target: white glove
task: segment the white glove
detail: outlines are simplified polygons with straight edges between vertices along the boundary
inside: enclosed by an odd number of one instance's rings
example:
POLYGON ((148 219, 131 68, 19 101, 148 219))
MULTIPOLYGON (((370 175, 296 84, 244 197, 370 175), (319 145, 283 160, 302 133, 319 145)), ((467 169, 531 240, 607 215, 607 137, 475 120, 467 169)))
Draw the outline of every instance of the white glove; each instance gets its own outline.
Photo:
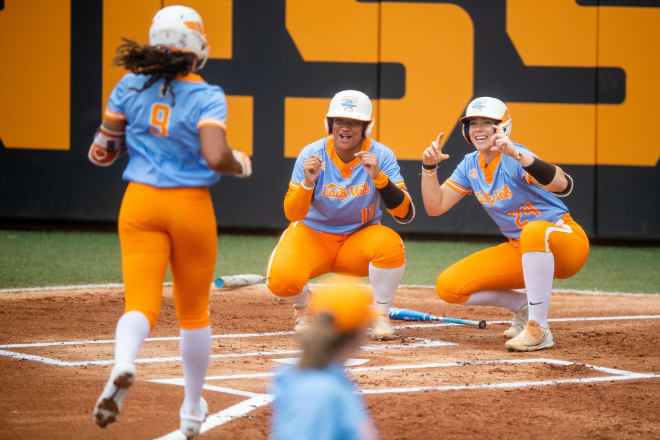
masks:
POLYGON ((244 178, 251 176, 252 172, 252 166, 250 157, 246 154, 240 151, 236 150, 232 150, 233 155, 235 159, 241 166, 241 173, 237 174, 234 174, 235 177, 244 178))

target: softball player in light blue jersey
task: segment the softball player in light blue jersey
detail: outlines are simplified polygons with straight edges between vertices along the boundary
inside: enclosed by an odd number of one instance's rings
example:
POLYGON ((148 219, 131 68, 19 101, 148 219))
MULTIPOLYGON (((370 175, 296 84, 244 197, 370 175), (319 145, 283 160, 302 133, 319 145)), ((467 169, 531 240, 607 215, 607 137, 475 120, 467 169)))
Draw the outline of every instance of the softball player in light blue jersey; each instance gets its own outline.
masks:
POLYGON ((207 84, 194 71, 201 68, 209 54, 201 17, 192 9, 181 5, 161 9, 155 16, 150 29, 150 45, 146 46, 125 39, 114 62, 133 72, 125 75, 113 90, 103 120, 88 153, 89 158, 95 165, 110 166, 123 152, 128 151, 129 161, 123 176, 129 183, 123 198, 118 221, 126 310, 117 323, 115 337, 115 362, 109 378, 93 410, 94 421, 104 428, 117 419, 127 392, 136 377, 135 362, 140 349, 156 322, 161 307, 163 283, 168 266, 171 268, 175 306, 180 328, 184 383, 184 400, 180 410, 180 430, 188 438, 198 434, 208 413, 208 406, 201 396, 211 348, 209 297, 217 250, 217 226, 209 188, 220 179, 220 172, 247 178, 251 173, 251 162, 246 154, 230 149, 225 138, 226 102, 222 88, 207 84))
MULTIPOLYGON (((466 155, 456 168, 450 178, 445 181, 446 185, 459 193, 468 195, 473 194, 497 225, 505 237, 519 240, 523 225, 530 220, 543 220, 553 223, 559 221, 568 210, 564 203, 551 193, 537 185, 531 185, 529 174, 512 158, 499 156, 486 168, 481 155, 477 151, 466 155), (496 170, 493 174, 488 170, 496 170)), ((520 144, 513 143, 520 151, 537 157, 520 144)))
POLYGON ((332 99, 326 117, 327 136, 303 148, 296 161, 284 203, 284 213, 291 223, 272 252, 267 268, 266 283, 271 292, 278 296, 286 298, 294 304, 294 330, 300 333, 306 326, 305 307, 309 299, 308 280, 329 272, 369 277, 374 288, 375 306, 380 315, 373 325, 371 337, 377 340, 396 338, 387 314, 405 269, 405 250, 400 236, 392 229, 380 224, 382 213, 380 207, 381 199, 394 220, 400 223, 409 223, 414 217, 414 207, 408 194, 395 156, 388 147, 370 138, 373 121, 371 100, 363 93, 352 89, 337 93, 332 99))
POLYGON ((277 370, 269 391, 274 397, 271 427, 271 439, 276 440, 376 440, 377 433, 356 385, 344 370, 343 364, 362 344, 366 338, 364 330, 370 325, 376 315, 371 306, 373 299, 368 286, 357 282, 354 278, 334 276, 327 279, 313 294, 309 304, 310 326, 300 334, 302 354, 298 365, 281 367, 277 370))
POLYGON ((474 194, 476 199, 496 223, 508 242, 474 253, 444 270, 436 279, 436 293, 449 303, 505 307, 514 312, 512 325, 504 332, 506 348, 512 351, 534 351, 552 347, 554 342, 547 320, 553 278, 567 278, 577 273, 584 265, 588 256, 589 242, 581 226, 571 218, 567 208, 557 197, 569 195, 573 185, 572 178, 559 167, 543 161, 526 148, 510 140, 512 120, 505 104, 496 98, 483 97, 472 100, 462 120, 464 138, 478 150, 467 154, 451 175, 441 186, 436 176, 438 164, 448 158, 441 148, 442 133, 423 153, 422 179, 422 194, 426 211, 430 215, 441 215, 448 211, 466 195, 474 194), (515 290, 525 287, 526 294, 515 290))
MULTIPOLYGON (((302 182, 304 178, 304 162, 312 155, 318 155, 326 165, 324 170, 319 174, 312 197, 314 201, 301 222, 314 230, 337 234, 350 234, 366 226, 379 224, 382 216, 380 205, 380 195, 365 168, 358 163, 347 172, 346 164, 338 163, 334 150, 327 142, 332 138, 323 138, 305 147, 299 155, 294 166, 291 182, 302 182), (336 215, 336 211, 341 211, 341 216, 336 215)), ((395 186, 405 188, 405 184, 394 153, 386 146, 372 139, 367 150, 378 158, 378 166, 395 186)))
POLYGON ((219 86, 206 83, 199 75, 192 73, 171 82, 172 94, 163 95, 161 90, 165 80, 160 79, 147 89, 140 91, 151 76, 128 73, 120 81, 111 94, 105 114, 108 119, 132 121, 126 127, 126 144, 130 146, 130 160, 123 174, 123 179, 162 188, 211 186, 220 180, 220 174, 210 169, 201 154, 199 128, 206 126, 216 126, 226 130, 226 100, 224 92, 219 86))

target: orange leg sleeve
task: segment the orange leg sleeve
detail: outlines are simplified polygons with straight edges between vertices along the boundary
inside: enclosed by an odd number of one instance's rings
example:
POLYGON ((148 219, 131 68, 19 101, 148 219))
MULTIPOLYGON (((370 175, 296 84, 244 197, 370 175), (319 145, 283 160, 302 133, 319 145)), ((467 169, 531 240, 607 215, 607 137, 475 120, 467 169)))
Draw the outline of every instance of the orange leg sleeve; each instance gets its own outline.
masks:
POLYGON ((359 230, 351 235, 346 239, 338 253, 332 269, 333 272, 362 276, 367 276, 370 261, 377 268, 396 268, 405 264, 405 251, 403 243, 399 235, 391 228, 381 225, 371 225, 359 230))
POLYGON ((587 259, 589 251, 589 241, 581 226, 572 220, 561 225, 557 225, 543 221, 531 222, 523 228, 520 240, 521 253, 533 251, 553 253, 555 262, 555 271, 554 278, 563 279, 575 275, 583 266, 587 259))
POLYGON ((317 232, 308 227, 301 222, 294 222, 285 230, 270 257, 266 277, 266 283, 270 291, 276 295, 286 297, 298 295, 309 279, 329 272, 333 261, 341 243, 337 240, 342 236, 334 234, 325 234, 317 232))
POLYGON ((161 189, 130 182, 124 197, 119 218, 119 231, 122 254, 122 263, 125 288, 125 311, 140 310, 148 319, 153 329, 161 307, 163 282, 168 264, 172 263, 173 287, 176 310, 181 329, 193 329, 208 326, 210 322, 208 309, 210 286, 214 272, 217 247, 217 234, 215 218, 208 188, 183 188, 161 189))
POLYGON ((173 292, 177 316, 182 329, 190 330, 210 326, 209 304, 210 287, 215 269, 217 250, 217 225, 210 195, 206 188, 182 188, 177 190, 179 196, 169 202, 168 229, 172 238, 173 247, 171 258, 171 266, 173 282, 173 292))
POLYGON ((483 290, 510 290, 524 287, 522 264, 520 251, 509 242, 481 250, 459 261, 448 268, 439 275, 436 282, 436 293, 445 301, 451 303, 464 303, 472 293, 483 290))
POLYGON ((152 188, 142 185, 130 183, 123 198, 119 216, 118 225, 121 248, 123 276, 125 295, 125 312, 136 310, 141 312, 149 319, 152 330, 157 320, 161 305, 163 283, 170 256, 171 243, 163 222, 157 214, 157 206, 151 196, 152 188))

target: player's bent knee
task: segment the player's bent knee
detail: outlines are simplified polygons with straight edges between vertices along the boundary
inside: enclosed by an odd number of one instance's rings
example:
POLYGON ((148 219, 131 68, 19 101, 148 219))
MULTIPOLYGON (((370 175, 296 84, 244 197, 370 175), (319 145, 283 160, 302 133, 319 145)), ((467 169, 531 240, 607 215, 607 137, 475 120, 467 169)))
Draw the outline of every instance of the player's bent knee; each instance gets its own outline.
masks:
POLYGON ((375 259, 374 257, 373 263, 376 267, 385 268, 393 268, 402 266, 405 262, 405 249, 399 237, 398 241, 393 240, 389 240, 383 244, 379 251, 375 259))
POLYGON ((127 308, 126 307, 125 312, 126 313, 130 311, 136 311, 144 315, 148 321, 150 326, 150 331, 151 329, 152 331, 156 324, 158 317, 158 313, 139 309, 137 308, 127 308))
POLYGON ((461 293, 457 286, 450 277, 440 274, 437 279, 435 289, 437 294, 440 298, 446 302, 451 303, 461 303, 465 301, 465 297, 461 293))
POLYGON ((301 281, 292 280, 279 277, 274 277, 272 276, 267 278, 266 284, 271 293, 277 296, 283 297, 287 297, 294 296, 298 294, 302 291, 302 287, 307 281, 306 279, 301 281))

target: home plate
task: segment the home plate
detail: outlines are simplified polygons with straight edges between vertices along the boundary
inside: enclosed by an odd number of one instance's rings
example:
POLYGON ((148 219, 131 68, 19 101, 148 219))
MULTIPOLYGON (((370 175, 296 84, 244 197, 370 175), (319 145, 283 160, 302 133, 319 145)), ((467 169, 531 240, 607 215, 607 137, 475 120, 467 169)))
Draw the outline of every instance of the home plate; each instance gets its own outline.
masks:
MULTIPOLYGON (((348 358, 343 366, 348 367, 361 365, 369 361, 366 359, 360 359, 348 358)), ((273 359, 273 361, 285 364, 289 364, 294 365, 298 364, 300 358, 282 358, 278 359, 273 359)))

